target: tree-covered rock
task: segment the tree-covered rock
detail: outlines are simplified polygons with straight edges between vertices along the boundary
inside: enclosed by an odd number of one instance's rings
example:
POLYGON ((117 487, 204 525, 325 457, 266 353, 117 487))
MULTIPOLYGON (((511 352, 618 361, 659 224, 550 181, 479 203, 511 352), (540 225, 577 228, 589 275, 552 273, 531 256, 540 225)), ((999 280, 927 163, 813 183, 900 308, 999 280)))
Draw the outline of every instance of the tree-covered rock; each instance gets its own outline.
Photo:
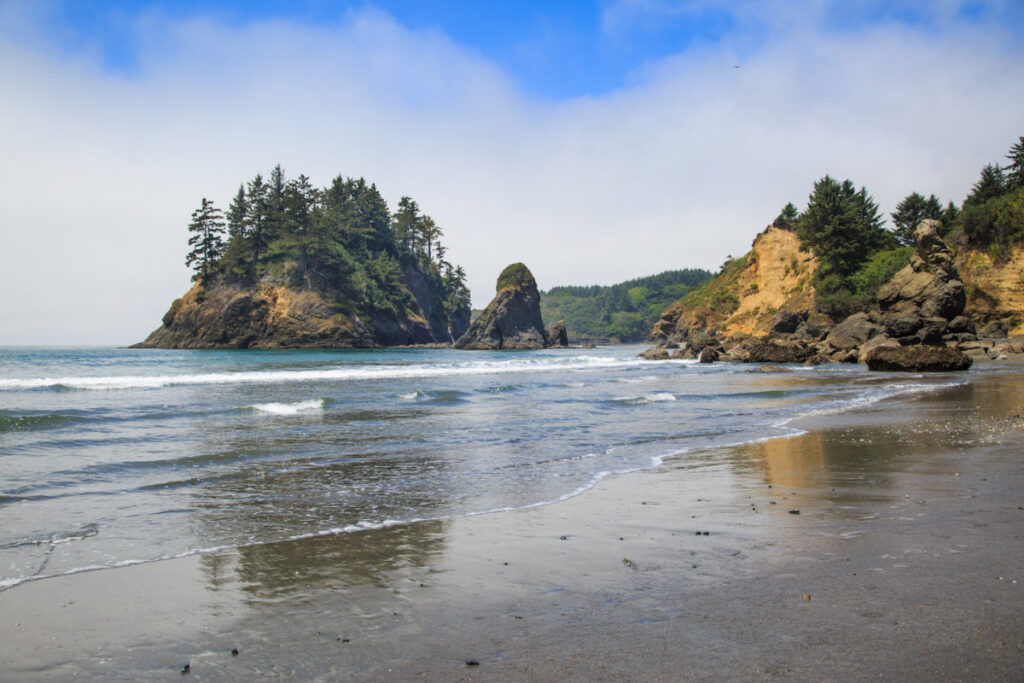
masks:
POLYGON ((470 325, 469 293, 464 270, 446 260, 441 228, 410 197, 403 197, 393 214, 374 184, 338 175, 326 188, 314 188, 304 174, 289 181, 279 164, 265 181, 261 174, 240 186, 223 218, 207 198, 193 215, 187 262, 196 271, 197 289, 171 306, 170 319, 141 345, 174 347, 351 346, 450 343, 470 325), (259 310, 279 310, 268 301, 308 299, 303 293, 312 293, 321 304, 296 318, 290 313, 279 319, 260 315, 259 310), (223 315, 247 306, 251 303, 246 326, 237 315, 223 315), (217 323, 226 326, 224 335, 216 332, 217 323), (225 224, 228 240, 220 241, 225 224))

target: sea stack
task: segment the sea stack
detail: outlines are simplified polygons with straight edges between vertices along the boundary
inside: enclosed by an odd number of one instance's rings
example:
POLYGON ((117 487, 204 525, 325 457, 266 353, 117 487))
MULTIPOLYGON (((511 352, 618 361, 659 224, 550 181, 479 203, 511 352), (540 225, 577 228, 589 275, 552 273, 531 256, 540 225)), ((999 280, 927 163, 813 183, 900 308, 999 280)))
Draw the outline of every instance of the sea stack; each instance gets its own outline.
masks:
MULTIPOLYGON (((510 350, 539 349, 565 344, 564 332, 555 339, 549 339, 542 320, 540 308, 540 296, 535 279, 527 267, 521 263, 514 263, 505 268, 498 277, 495 297, 476 320, 470 326, 466 333, 456 341, 455 348, 470 350, 510 350)), ((557 323, 553 330, 559 329, 557 323)))

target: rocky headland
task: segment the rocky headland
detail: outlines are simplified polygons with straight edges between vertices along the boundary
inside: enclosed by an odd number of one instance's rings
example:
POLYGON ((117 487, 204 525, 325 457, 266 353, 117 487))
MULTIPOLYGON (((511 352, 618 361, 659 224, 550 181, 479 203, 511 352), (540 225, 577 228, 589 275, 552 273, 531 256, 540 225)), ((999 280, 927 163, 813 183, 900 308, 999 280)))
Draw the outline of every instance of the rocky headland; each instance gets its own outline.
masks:
POLYGON ((224 283, 209 285, 198 282, 182 297, 174 301, 157 328, 137 348, 222 349, 345 348, 368 348, 407 345, 448 344, 469 325, 468 307, 449 322, 443 312, 443 301, 424 283, 420 273, 410 268, 404 273, 402 283, 408 292, 406 305, 397 311, 355 306, 343 297, 270 280, 253 287, 224 283))
MULTIPOLYGON (((683 358, 711 361, 775 363, 865 363, 870 369, 927 371, 967 369, 974 360, 1024 353, 1024 334, 1011 334, 997 321, 978 326, 979 308, 967 309, 969 287, 964 284, 953 254, 941 237, 941 222, 925 219, 914 232, 915 247, 908 264, 880 287, 869 308, 835 322, 816 309, 812 275, 817 257, 803 248, 794 233, 772 226, 758 236, 749 254, 727 265, 699 298, 679 301, 667 310, 651 332, 657 346, 640 355, 648 359, 683 358)), ((1004 273, 998 281, 1013 280, 1004 273)), ((967 261, 978 264, 977 255, 967 261)))
POLYGON ((496 285, 496 295, 477 319, 472 322, 468 330, 454 344, 455 349, 478 350, 526 350, 568 346, 565 324, 561 320, 549 329, 545 329, 540 311, 540 296, 535 279, 527 267, 520 262, 507 266, 498 277, 496 285))

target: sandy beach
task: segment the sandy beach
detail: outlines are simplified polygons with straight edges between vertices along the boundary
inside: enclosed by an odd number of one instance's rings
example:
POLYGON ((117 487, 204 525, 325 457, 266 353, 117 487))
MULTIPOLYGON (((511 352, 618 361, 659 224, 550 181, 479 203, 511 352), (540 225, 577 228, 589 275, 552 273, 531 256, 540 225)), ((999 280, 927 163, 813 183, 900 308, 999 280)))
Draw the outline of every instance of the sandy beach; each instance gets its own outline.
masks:
POLYGON ((966 384, 914 397, 889 399, 859 410, 804 419, 802 435, 709 451, 700 459, 669 461, 658 469, 611 477, 583 495, 545 507, 266 545, 28 582, 0 593, 0 679, 227 680, 764 680, 1022 680, 1024 671, 1024 371, 973 369, 966 384))

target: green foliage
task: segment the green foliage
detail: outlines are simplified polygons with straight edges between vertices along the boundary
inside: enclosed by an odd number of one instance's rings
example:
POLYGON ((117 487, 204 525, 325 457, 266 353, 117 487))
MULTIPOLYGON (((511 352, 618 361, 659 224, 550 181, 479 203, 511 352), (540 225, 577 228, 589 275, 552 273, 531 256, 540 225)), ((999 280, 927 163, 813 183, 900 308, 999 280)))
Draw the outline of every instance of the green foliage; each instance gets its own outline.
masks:
POLYGON ((851 275, 844 277, 820 267, 815 276, 816 303, 817 309, 835 320, 842 319, 853 313, 866 309, 873 303, 879 289, 909 262, 914 247, 900 246, 895 248, 876 251, 851 275))
POLYGON ((995 260, 1000 260, 1010 253, 1008 247, 1024 244, 1024 135, 1012 146, 1007 156, 1011 163, 1005 171, 996 165, 988 164, 982 170, 980 176, 963 204, 963 208, 956 220, 954 237, 959 244, 981 247, 996 255, 995 260))
POLYGON ((528 268, 522 263, 513 263, 506 267, 500 274, 497 280, 496 292, 509 287, 516 287, 529 286, 530 282, 536 284, 534 279, 528 268))
POLYGON ((790 202, 786 204, 780 213, 773 222, 773 226, 779 228, 787 230, 795 230, 799 219, 799 213, 797 207, 790 202))
POLYGON ((541 302, 542 316, 548 323, 564 319, 570 336, 600 339, 617 339, 624 342, 642 341, 667 306, 684 295, 693 287, 701 284, 712 276, 707 270, 687 269, 666 272, 609 286, 566 286, 556 287, 542 293, 541 302))
POLYGON ((849 179, 840 183, 826 175, 814 185, 806 210, 801 214, 797 231, 804 246, 812 249, 821 263, 827 265, 829 271, 842 277, 850 275, 873 253, 879 249, 895 246, 893 235, 883 228, 877 205, 863 187, 858 191, 849 179))
POLYGON ((895 226, 894 232, 901 245, 914 245, 914 231, 921 222, 926 219, 942 220, 944 211, 939 201, 933 193, 927 199, 914 191, 900 202, 891 216, 895 226))
MULTIPOLYGON (((454 267, 443 259, 445 251, 439 240, 443 230, 428 216, 422 215, 416 202, 404 196, 394 217, 376 187, 362 179, 336 177, 327 188, 314 188, 304 174, 290 181, 279 164, 265 182, 261 174, 239 187, 226 215, 228 239, 220 251, 210 251, 206 257, 190 254, 190 265, 204 257, 202 277, 230 284, 251 285, 265 279, 316 290, 332 296, 348 310, 401 315, 415 300, 406 281, 418 273, 440 302, 449 323, 457 316, 468 316, 470 298, 462 267, 454 267)), ((196 213, 189 229, 198 234, 199 226, 220 226, 222 234, 224 223, 198 218, 196 213)))
POLYGON ((186 264, 194 269, 193 281, 200 280, 205 284, 213 271, 224 250, 223 237, 225 225, 221 211, 214 206, 212 202, 202 197, 200 208, 194 211, 191 216, 191 221, 188 227, 189 232, 193 233, 187 243, 193 249, 186 255, 186 264))

